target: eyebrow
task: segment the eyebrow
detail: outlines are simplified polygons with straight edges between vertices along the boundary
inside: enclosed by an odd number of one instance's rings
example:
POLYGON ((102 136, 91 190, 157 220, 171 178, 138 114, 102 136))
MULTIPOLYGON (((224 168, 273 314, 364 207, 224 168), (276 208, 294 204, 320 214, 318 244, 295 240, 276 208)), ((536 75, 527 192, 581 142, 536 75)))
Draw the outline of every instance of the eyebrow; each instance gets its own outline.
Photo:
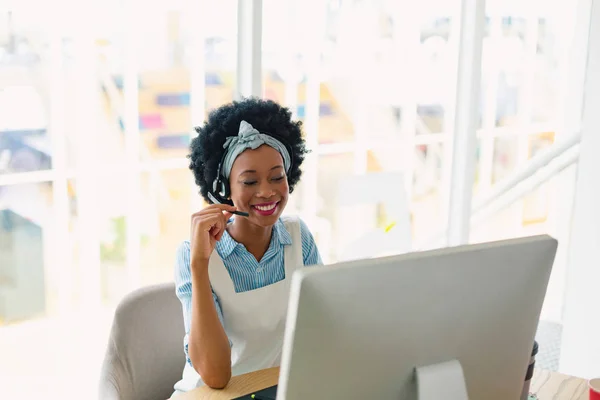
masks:
MULTIPOLYGON (((248 173, 255 173, 258 171, 254 170, 245 170, 239 174, 242 175, 248 173)), ((283 169, 283 166, 281 165, 277 165, 269 169, 272 171, 276 169, 283 169)))

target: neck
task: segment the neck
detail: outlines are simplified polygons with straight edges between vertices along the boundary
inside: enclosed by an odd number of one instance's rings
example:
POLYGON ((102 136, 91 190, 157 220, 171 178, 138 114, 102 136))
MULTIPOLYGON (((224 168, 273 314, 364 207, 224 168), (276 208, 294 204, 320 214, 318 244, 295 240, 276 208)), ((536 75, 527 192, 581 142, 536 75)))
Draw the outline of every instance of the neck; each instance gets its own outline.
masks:
POLYGON ((271 239, 273 228, 272 226, 264 227, 252 224, 243 218, 235 218, 233 223, 229 225, 227 229, 229 234, 235 241, 244 245, 248 251, 254 255, 258 261, 259 261, 267 250, 271 239))

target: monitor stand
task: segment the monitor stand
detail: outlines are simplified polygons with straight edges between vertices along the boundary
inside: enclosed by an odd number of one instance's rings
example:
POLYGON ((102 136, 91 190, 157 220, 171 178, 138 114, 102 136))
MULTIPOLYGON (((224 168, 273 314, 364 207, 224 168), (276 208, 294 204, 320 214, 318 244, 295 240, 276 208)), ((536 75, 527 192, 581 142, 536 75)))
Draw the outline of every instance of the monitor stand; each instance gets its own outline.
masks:
POLYGON ((468 400, 468 396, 462 367, 458 360, 452 360, 452 361, 431 365, 416 368, 416 373, 418 396, 418 400, 437 400, 441 399, 448 400, 468 400))

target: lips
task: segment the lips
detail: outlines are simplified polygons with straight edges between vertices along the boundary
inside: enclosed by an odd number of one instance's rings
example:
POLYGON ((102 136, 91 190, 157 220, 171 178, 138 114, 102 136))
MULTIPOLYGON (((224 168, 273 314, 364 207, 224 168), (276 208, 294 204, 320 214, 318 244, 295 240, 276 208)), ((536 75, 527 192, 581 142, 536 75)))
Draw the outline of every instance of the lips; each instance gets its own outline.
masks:
POLYGON ((279 202, 271 202, 269 203, 265 203, 253 205, 251 206, 253 210, 257 213, 262 216, 269 216, 275 213, 277 210, 279 202))

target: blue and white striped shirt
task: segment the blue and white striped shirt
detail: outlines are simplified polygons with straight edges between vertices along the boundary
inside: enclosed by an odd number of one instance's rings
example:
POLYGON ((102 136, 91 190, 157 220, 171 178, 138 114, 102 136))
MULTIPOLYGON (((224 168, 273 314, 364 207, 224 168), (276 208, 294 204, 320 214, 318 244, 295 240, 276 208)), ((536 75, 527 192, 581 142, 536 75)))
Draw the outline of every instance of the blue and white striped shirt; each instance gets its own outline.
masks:
MULTIPOLYGON (((237 293, 253 290, 279 282, 285 278, 284 259, 284 246, 292 244, 292 238, 280 219, 274 226, 269 247, 260 262, 241 244, 237 242, 225 231, 221 239, 216 245, 216 249, 231 277, 237 293)), ((188 353, 188 341, 191 321, 192 295, 192 290, 190 266, 190 241, 184 241, 177 250, 175 273, 176 293, 182 304, 185 328, 184 347, 187 360, 191 365, 188 353)), ((318 265, 323 264, 313 236, 304 222, 299 220, 301 233, 303 261, 305 266, 318 265)), ((213 291, 213 297, 219 318, 223 324, 223 316, 217 295, 213 291)))

